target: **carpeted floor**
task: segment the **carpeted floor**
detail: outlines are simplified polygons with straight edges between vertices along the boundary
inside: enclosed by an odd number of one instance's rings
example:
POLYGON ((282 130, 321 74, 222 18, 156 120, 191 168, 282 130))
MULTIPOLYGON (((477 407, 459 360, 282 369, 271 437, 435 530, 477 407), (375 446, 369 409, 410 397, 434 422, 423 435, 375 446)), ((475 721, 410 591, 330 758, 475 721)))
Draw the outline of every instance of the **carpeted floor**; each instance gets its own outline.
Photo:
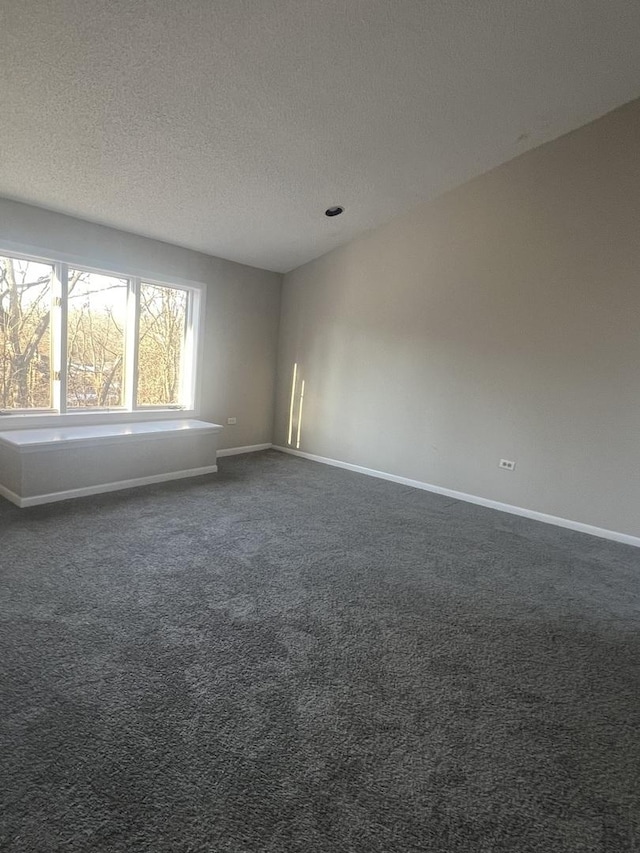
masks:
POLYGON ((634 549, 272 452, 221 459, 219 475, 20 511, 0 500, 1 624, 0 850, 15 853, 152 851, 156 853, 356 853, 613 852, 640 851, 640 552, 634 549))

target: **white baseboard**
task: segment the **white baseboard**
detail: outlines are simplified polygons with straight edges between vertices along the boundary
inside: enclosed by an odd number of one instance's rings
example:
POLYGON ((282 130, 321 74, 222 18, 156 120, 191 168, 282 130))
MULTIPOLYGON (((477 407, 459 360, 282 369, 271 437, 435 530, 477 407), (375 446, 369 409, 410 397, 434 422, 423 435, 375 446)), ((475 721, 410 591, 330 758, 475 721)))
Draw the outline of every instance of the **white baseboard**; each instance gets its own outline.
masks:
POLYGON ((263 444, 258 444, 254 445, 230 448, 222 449, 217 451, 217 457, 222 457, 266 450, 272 447, 271 443, 265 443, 263 444))
POLYGON ((17 506, 23 508, 80 497, 120 490, 174 480, 198 476, 217 472, 217 465, 214 465, 159 474, 102 484, 83 487, 57 492, 26 497, 21 497, 0 484, 0 493, 17 506))
POLYGON ((321 463, 438 494, 448 497, 524 517, 534 520, 634 546, 640 548, 640 538, 627 534, 598 527, 567 519, 473 495, 380 471, 281 446, 272 445, 275 450, 321 463))
POLYGON ((14 492, 1 484, 0 485, 0 495, 4 497, 11 502, 16 505, 21 507, 21 498, 14 492))

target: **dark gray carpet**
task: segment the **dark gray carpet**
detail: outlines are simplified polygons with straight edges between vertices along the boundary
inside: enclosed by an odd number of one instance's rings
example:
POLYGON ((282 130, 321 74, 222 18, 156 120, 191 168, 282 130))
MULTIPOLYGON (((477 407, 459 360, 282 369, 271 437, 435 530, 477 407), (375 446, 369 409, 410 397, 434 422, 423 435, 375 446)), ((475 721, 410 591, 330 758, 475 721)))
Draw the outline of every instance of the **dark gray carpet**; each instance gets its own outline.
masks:
POLYGON ((0 850, 15 853, 118 851, 242 853, 536 852, 640 851, 640 554, 637 550, 268 451, 220 461, 220 475, 21 511, 0 500, 2 718, 0 850))

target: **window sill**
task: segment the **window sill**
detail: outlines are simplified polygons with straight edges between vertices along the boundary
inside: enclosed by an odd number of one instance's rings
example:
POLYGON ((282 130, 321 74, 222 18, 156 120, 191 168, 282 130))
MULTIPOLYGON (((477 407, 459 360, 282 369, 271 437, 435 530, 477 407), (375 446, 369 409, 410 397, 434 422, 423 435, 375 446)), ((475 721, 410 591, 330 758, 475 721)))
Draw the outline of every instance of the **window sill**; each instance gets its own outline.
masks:
POLYGON ((220 432, 223 426, 193 419, 182 418, 178 420, 166 420, 142 423, 116 423, 96 425, 75 425, 71 426, 67 423, 53 427, 43 427, 27 430, 14 430, 0 431, 0 443, 15 449, 21 453, 28 452, 38 452, 48 449, 58 449, 72 444, 74 448, 120 443, 124 441, 146 441, 171 437, 220 432))
POLYGON ((129 411, 118 409, 78 412, 69 412, 62 414, 41 413, 37 414, 0 414, 0 431, 53 427, 106 425, 114 423, 140 423, 164 420, 199 418, 199 412, 193 409, 151 408, 143 410, 129 411))

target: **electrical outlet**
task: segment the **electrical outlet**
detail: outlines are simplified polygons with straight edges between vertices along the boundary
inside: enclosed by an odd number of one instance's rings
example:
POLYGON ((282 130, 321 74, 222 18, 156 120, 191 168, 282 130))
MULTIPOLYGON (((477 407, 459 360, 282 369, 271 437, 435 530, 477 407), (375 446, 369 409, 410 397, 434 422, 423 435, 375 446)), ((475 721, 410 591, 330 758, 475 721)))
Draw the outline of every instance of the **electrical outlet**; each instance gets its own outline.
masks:
POLYGON ((510 471, 514 471, 516 464, 514 461, 507 460, 502 458, 499 463, 499 468, 510 471))
POLYGON ((227 424, 230 425, 236 425, 237 421, 236 417, 229 417, 227 420, 227 424))

